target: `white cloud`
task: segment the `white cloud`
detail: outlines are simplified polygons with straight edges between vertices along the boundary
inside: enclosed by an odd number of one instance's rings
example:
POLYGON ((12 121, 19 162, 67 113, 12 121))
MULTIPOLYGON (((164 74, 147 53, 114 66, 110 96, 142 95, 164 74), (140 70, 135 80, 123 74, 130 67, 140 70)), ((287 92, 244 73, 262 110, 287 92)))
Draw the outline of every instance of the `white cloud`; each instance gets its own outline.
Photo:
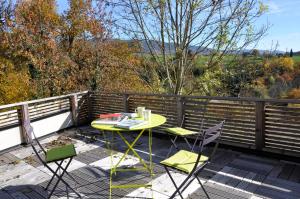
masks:
POLYGON ((296 11, 300 5, 300 0, 283 0, 285 1, 279 0, 265 0, 265 4, 268 6, 269 10, 268 9, 268 14, 281 14, 296 15, 300 13, 296 11))
POLYGON ((273 1, 269 1, 265 4, 268 6, 268 13, 271 14, 277 14, 283 12, 283 11, 278 4, 277 4, 273 1))

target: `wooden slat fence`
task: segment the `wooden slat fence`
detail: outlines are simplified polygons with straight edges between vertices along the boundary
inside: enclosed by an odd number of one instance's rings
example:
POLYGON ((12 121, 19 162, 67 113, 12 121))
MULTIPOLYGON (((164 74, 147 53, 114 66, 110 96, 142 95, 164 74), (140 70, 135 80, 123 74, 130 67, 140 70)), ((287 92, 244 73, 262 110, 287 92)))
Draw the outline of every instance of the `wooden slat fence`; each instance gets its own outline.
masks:
POLYGON ((79 93, 79 94, 75 96, 77 96, 77 106, 76 110, 77 110, 75 117, 76 117, 77 123, 79 125, 87 124, 90 120, 90 113, 89 115, 90 109, 90 100, 89 93, 79 93))
POLYGON ((281 153, 288 154, 296 152, 296 153, 300 153, 300 103, 296 104, 297 103, 266 103, 265 110, 265 146, 266 150, 271 151, 275 151, 281 153))
POLYGON ((178 122, 177 119, 177 110, 178 112, 176 97, 172 96, 158 96, 152 95, 154 96, 133 95, 129 95, 128 98, 128 110, 133 113, 138 106, 143 106, 147 108, 145 109, 150 109, 152 113, 160 114, 166 117, 167 118, 167 122, 163 125, 156 129, 158 131, 163 132, 163 128, 169 127, 176 126, 178 122))
POLYGON ((23 122, 26 120, 31 122, 38 136, 42 136, 74 125, 85 123, 89 121, 89 97, 88 92, 82 92, 61 96, 42 99, 0 106, 0 151, 25 142, 25 137, 23 129, 23 122))
POLYGON ((19 116, 18 107, 12 107, 14 108, 6 109, 3 111, 0 110, 0 128, 4 128, 9 127, 15 125, 17 125, 19 122, 19 116))
POLYGON ((55 99, 44 102, 46 101, 30 104, 29 105, 28 110, 29 108, 29 115, 31 120, 35 120, 48 117, 52 115, 53 115, 70 111, 71 109, 70 105, 70 101, 68 98, 65 98, 56 100, 55 99))
MULTIPOLYGON (((265 100, 254 98, 207 97, 195 96, 185 96, 162 94, 113 93, 91 92, 82 92, 68 95, 8 105, 0 106, 0 137, 5 135, 6 137, 19 135, 18 140, 12 144, 19 144, 23 141, 22 136, 22 119, 27 106, 29 119, 38 127, 54 120, 65 120, 72 123, 61 124, 57 129, 61 129, 68 126, 89 124, 94 119, 101 113, 123 112, 134 112, 136 107, 143 106, 155 113, 163 115, 167 118, 167 123, 155 131, 165 133, 164 128, 181 125, 185 128, 196 131, 200 129, 202 123, 204 129, 214 125, 225 119, 226 121, 222 137, 222 143, 248 148, 296 156, 300 156, 300 100, 265 100)), ((0 149, 1 151, 11 145, 3 145, 0 149)), ((47 125, 39 130, 47 129, 47 125)))
POLYGON ((124 112, 124 106, 123 101, 124 103, 123 95, 121 94, 105 94, 94 92, 90 94, 90 114, 92 119, 94 119, 96 118, 98 114, 105 113, 124 112))
POLYGON ((143 106, 155 113, 163 115, 167 118, 167 123, 155 131, 164 132, 164 127, 179 126, 182 124, 184 128, 196 131, 200 129, 203 120, 203 127, 204 129, 212 126, 225 119, 226 121, 222 136, 222 142, 226 144, 238 146, 253 149, 291 155, 296 156, 300 156, 300 100, 272 100, 268 99, 264 100, 256 98, 207 97, 193 96, 182 96, 163 94, 148 94, 126 93, 107 93, 91 92, 91 119, 95 118, 97 114, 113 112, 134 112, 136 107, 143 106))
POLYGON ((246 101, 241 101, 219 100, 210 99, 194 98, 185 97, 184 111, 186 119, 184 125, 185 128, 196 131, 200 128, 203 120, 203 130, 217 124, 218 123, 223 120, 227 120, 226 121, 223 131, 222 138, 223 143, 232 143, 236 145, 251 148, 255 148, 255 103, 246 101))
POLYGON ((150 110, 154 113, 163 115, 167 118, 167 122, 155 131, 164 132, 164 128, 183 125, 185 128, 196 131, 199 131, 201 126, 202 120, 204 118, 203 128, 207 128, 225 119, 226 119, 226 123, 223 135, 223 142, 237 144, 235 145, 251 148, 255 148, 255 102, 243 101, 215 100, 206 98, 196 97, 168 95, 160 95, 124 94, 108 94, 95 92, 91 94, 91 105, 92 119, 95 119, 97 115, 101 113, 122 112, 126 110, 133 113, 138 106, 143 106, 150 110))

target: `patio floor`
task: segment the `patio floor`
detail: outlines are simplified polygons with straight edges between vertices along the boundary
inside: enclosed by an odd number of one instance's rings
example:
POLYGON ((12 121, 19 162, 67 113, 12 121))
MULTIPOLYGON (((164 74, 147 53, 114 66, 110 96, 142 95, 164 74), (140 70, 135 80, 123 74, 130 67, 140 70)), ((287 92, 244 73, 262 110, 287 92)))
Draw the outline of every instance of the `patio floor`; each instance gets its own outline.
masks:
MULTIPOLYGON (((202 172, 200 176, 206 189, 211 197, 216 199, 261 198, 296 199, 300 199, 300 164, 274 159, 246 154, 240 152, 227 149, 219 148, 212 163, 202 172)), ((109 192, 109 183, 110 153, 105 144, 102 135, 97 131, 87 126, 74 129, 76 128, 66 130, 62 133, 53 135, 42 140, 43 145, 47 146, 62 135, 70 137, 75 144, 78 155, 73 161, 69 169, 69 173, 76 179, 77 183, 66 177, 65 179, 85 198, 108 198, 109 192)), ((48 171, 41 165, 33 154, 31 147, 19 147, 0 156, 0 199, 37 199, 44 198, 47 194, 42 187, 51 177, 48 171)), ((152 183, 152 190, 143 188, 133 189, 113 189, 113 198, 155 198, 162 199, 167 198, 173 193, 174 188, 163 168, 159 163, 166 155, 170 146, 170 142, 166 138, 160 139, 156 135, 153 139, 153 152, 154 170, 155 176, 151 178, 149 175, 141 172, 133 172, 121 173, 114 177, 113 181, 118 184, 127 183, 152 183)), ((194 181, 184 193, 184 198, 206 198, 197 181, 194 181)), ((138 142, 136 147, 139 154, 148 161, 148 138, 145 134, 138 142)), ((73 193, 69 192, 63 184, 59 184, 59 188, 54 194, 52 198, 76 198, 73 193)), ((122 140, 116 138, 115 142, 117 155, 123 152, 125 145, 122 140)), ((130 155, 123 165, 127 164, 139 166, 136 158, 130 155)), ((173 171, 175 181, 180 182, 187 175, 173 171)), ((126 134, 129 139, 133 139, 134 135, 126 134)))

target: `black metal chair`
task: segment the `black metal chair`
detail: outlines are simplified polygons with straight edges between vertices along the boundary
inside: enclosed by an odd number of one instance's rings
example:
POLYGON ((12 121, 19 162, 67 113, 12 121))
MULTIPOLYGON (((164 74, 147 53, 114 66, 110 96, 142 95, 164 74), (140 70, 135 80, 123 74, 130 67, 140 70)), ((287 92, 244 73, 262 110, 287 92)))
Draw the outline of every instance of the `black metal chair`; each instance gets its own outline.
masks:
POLYGON ((40 161, 53 175, 47 185, 44 189, 49 191, 48 189, 50 185, 56 176, 57 179, 52 190, 50 190, 50 193, 47 198, 50 198, 53 194, 55 190, 59 183, 60 182, 65 183, 66 187, 71 189, 79 198, 81 198, 80 194, 75 191, 63 178, 64 174, 67 174, 70 178, 76 182, 76 181, 67 171, 68 168, 73 158, 77 155, 76 152, 75 148, 73 144, 69 144, 64 146, 56 147, 46 151, 42 146, 38 140, 34 132, 32 127, 28 121, 23 123, 25 124, 24 125, 27 139, 27 143, 30 143, 34 152, 37 156, 37 157, 40 161), (53 170, 48 164, 54 162, 57 166, 56 170, 53 170), (66 165, 63 168, 63 161, 69 159, 66 165), (38 153, 41 149, 42 153, 38 153), (40 149, 39 151, 37 147, 41 148, 40 149), (63 171, 59 174, 60 170, 63 171), (35 139, 32 139, 32 135, 33 137, 35 139))
POLYGON ((202 137, 199 146, 199 152, 197 153, 192 152, 184 150, 181 150, 172 156, 161 162, 175 187, 176 191, 171 195, 170 199, 175 197, 178 192, 179 196, 183 199, 182 193, 191 183, 196 178, 207 197, 210 198, 203 185, 198 177, 198 175, 205 167, 210 161, 217 149, 219 142, 219 140, 222 130, 225 121, 222 122, 212 127, 205 130, 198 135, 202 137), (187 173, 188 175, 178 187, 170 173, 169 168, 173 168, 181 172, 187 173), (208 156, 203 155, 203 147, 215 141, 215 145, 211 154, 208 156))
POLYGON ((176 142, 178 138, 183 138, 189 149, 189 150, 194 151, 194 149, 197 143, 199 137, 197 135, 200 133, 198 132, 202 133, 204 120, 206 112, 207 112, 207 105, 209 101, 208 100, 204 100, 206 101, 203 101, 201 107, 199 104, 200 108, 198 107, 197 111, 200 112, 201 112, 201 122, 200 127, 198 131, 193 131, 183 128, 183 125, 186 118, 186 115, 184 114, 182 119, 180 127, 175 127, 167 128, 165 129, 169 136, 170 137, 171 145, 168 152, 167 157, 169 157, 171 153, 173 148, 175 148, 177 152, 180 150, 178 144, 177 146, 176 142), (197 136, 192 145, 189 141, 188 138, 188 137, 192 137, 190 136, 197 136))

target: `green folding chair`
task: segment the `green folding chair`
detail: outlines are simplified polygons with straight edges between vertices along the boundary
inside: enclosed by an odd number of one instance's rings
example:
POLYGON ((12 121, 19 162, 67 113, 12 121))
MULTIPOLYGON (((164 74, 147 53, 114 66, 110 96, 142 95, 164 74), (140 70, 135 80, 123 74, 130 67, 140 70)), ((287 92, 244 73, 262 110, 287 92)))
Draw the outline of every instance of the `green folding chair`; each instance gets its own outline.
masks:
POLYGON ((54 186, 47 198, 50 198, 53 194, 57 186, 58 186, 59 182, 61 182, 66 185, 66 187, 71 189, 79 198, 81 198, 80 194, 75 191, 63 178, 64 174, 66 174, 75 182, 77 181, 67 172, 67 168, 68 168, 73 158, 77 155, 76 152, 75 148, 73 144, 69 144, 64 146, 56 147, 46 151, 42 146, 38 140, 34 132, 32 127, 28 121, 27 120, 24 124, 27 140, 27 142, 31 145, 34 152, 37 156, 40 161, 53 175, 47 185, 44 189, 49 191, 48 189, 55 177, 58 179, 55 183, 54 186), (57 165, 57 169, 53 170, 48 164, 53 162, 57 165), (63 167, 63 163, 63 161, 68 159, 68 160, 67 164, 63 167), (34 138, 34 140, 32 140, 32 139, 32 134, 34 138), (42 153, 38 153, 41 149, 42 153), (37 145, 40 149, 39 151, 37 147, 37 145), (60 174, 60 170, 62 171, 60 174), (36 144, 34 142, 35 140, 36 144), (41 156, 43 155, 44 157, 41 156))
POLYGON ((183 128, 184 120, 185 122, 186 115, 183 115, 182 121, 180 127, 176 127, 168 128, 165 129, 169 136, 170 137, 171 145, 168 152, 167 157, 169 157, 174 147, 178 152, 180 150, 178 144, 177 146, 176 142, 178 138, 183 138, 189 149, 189 150, 194 151, 194 147, 196 146, 198 140, 198 136, 199 132, 202 132, 204 120, 204 118, 207 108, 206 109, 208 102, 207 100, 202 103, 202 107, 197 110, 202 112, 201 118, 202 116, 200 127, 198 133, 197 131, 193 131, 183 128), (192 145, 189 141, 188 138, 188 137, 192 137, 190 136, 197 136, 192 145))
POLYGON ((182 199, 183 199, 182 194, 187 187, 191 184, 194 179, 197 179, 207 197, 210 198, 203 185, 198 177, 198 175, 205 167, 210 161, 217 149, 219 141, 220 136, 222 132, 223 124, 224 126, 225 121, 222 122, 206 130, 201 134, 198 135, 202 137, 199 146, 199 153, 190 152, 192 151, 181 150, 172 156, 160 162, 164 167, 167 173, 170 178, 176 189, 174 193, 170 197, 170 199, 174 198, 176 195, 178 193, 182 199), (183 172, 189 174, 179 186, 178 186, 173 178, 170 173, 169 168, 172 168, 178 171, 183 172), (214 148, 210 156, 206 156, 202 154, 203 148, 212 142, 216 142, 214 148))

